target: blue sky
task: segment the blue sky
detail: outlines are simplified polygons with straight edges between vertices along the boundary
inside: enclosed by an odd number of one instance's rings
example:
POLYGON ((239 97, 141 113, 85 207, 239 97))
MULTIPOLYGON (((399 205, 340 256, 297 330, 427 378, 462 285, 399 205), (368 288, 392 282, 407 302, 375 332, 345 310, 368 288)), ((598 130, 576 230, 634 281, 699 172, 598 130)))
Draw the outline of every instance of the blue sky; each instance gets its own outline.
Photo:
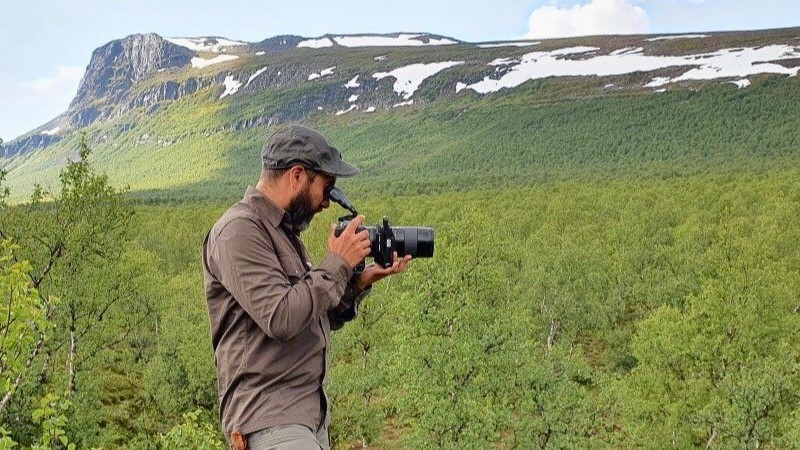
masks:
POLYGON ((7 141, 48 121, 65 110, 73 96, 93 50, 111 40, 137 33, 153 32, 168 37, 221 36, 236 40, 257 41, 280 34, 292 34, 313 38, 328 33, 344 34, 373 32, 424 31, 472 42, 566 35, 639 33, 672 33, 758 29, 800 26, 799 0, 552 0, 411 0, 392 2, 373 0, 326 1, 320 0, 265 1, 151 0, 48 0, 30 2, 14 1, 4 2, 0 33, 0 137, 7 141))

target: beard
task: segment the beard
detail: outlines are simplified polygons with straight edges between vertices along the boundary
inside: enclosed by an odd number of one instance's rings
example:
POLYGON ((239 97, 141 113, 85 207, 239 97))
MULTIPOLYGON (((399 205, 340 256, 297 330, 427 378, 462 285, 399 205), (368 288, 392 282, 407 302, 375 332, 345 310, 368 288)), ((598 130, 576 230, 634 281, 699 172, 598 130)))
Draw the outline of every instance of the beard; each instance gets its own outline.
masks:
POLYGON ((287 211, 289 214, 293 230, 297 233, 304 231, 308 228, 312 219, 316 213, 310 191, 310 185, 306 185, 305 187, 290 203, 287 211))

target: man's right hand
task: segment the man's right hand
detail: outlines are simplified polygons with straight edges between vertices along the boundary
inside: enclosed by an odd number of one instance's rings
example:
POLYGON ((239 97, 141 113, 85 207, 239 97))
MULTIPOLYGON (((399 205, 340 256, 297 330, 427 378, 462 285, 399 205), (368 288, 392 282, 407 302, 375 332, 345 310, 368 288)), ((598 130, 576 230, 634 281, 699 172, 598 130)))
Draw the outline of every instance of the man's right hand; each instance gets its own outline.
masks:
POLYGON ((329 251, 337 254, 342 257, 351 269, 363 261, 365 257, 369 255, 370 251, 370 247, 369 232, 366 230, 356 233, 356 229, 364 222, 364 215, 359 215, 351 220, 339 236, 335 236, 336 224, 332 224, 330 233, 327 244, 329 251))

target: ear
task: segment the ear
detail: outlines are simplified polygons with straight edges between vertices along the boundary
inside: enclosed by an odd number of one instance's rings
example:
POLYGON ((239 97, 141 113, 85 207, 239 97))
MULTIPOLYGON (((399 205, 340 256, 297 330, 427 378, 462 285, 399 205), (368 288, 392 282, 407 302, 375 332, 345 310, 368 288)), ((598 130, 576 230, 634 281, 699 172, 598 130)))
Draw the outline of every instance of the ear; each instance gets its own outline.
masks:
POLYGON ((291 190, 295 192, 301 190, 304 186, 303 179, 307 176, 303 167, 298 165, 292 167, 287 171, 287 175, 289 180, 289 186, 291 190))

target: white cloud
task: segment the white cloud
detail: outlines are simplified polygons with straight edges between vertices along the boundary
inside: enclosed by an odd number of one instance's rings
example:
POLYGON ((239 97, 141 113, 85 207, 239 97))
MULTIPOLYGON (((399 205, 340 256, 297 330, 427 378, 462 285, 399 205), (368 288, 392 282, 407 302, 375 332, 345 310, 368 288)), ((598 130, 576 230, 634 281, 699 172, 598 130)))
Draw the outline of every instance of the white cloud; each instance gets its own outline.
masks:
POLYGON ((0 133, 0 137, 7 141, 15 137, 42 125, 65 111, 76 94, 80 80, 84 72, 84 67, 62 67, 57 68, 54 74, 29 81, 23 81, 11 79, 0 79, 0 133))
POLYGON ((708 0, 634 0, 633 3, 680 3, 699 4, 703 4, 708 0))
POLYGON ((560 8, 550 5, 541 7, 533 11, 528 20, 528 33, 521 38, 525 39, 536 38, 552 38, 574 36, 609 34, 628 34, 647 33, 651 21, 643 7, 635 6, 628 0, 593 0, 589 3, 578 5, 569 8, 560 8))
POLYGON ((64 97, 69 97, 70 101, 77 91, 78 84, 84 72, 83 67, 62 67, 57 68, 56 74, 52 76, 39 78, 29 82, 23 82, 22 86, 31 92, 43 95, 54 95, 64 97))

